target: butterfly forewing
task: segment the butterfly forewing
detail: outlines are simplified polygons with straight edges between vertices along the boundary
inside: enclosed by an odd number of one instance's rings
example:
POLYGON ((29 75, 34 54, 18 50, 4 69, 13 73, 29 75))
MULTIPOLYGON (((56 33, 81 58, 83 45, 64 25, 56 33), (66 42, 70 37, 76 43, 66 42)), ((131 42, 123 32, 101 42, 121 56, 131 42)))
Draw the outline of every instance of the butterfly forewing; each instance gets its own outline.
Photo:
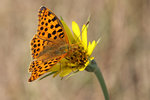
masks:
POLYGON ((55 42, 55 40, 57 44, 57 40, 60 39, 63 41, 67 42, 68 44, 68 40, 67 36, 65 36, 66 34, 62 25, 60 21, 54 13, 47 8, 45 7, 41 7, 40 11, 39 12, 39 20, 38 31, 37 33, 40 38, 46 40, 50 40, 48 41, 55 42))

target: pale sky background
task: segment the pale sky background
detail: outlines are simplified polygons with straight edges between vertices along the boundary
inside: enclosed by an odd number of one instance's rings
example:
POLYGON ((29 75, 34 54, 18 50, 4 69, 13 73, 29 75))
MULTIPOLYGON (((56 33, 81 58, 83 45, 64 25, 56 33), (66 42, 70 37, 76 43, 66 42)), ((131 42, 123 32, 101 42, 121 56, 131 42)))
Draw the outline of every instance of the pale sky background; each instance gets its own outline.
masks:
POLYGON ((98 82, 94 74, 85 71, 77 73, 77 74, 67 80, 60 80, 60 77, 53 78, 49 77, 40 81, 35 81, 29 84, 27 81, 30 75, 28 72, 28 67, 30 63, 31 59, 30 50, 30 42, 33 36, 36 32, 38 23, 38 12, 39 8, 43 5, 47 7, 53 11, 58 17, 62 16, 65 21, 70 28, 72 21, 76 21, 81 28, 83 24, 85 24, 89 15, 91 16, 90 24, 88 30, 88 41, 96 40, 100 37, 102 37, 102 41, 98 44, 93 53, 97 63, 103 74, 109 93, 111 100, 150 100, 150 78, 149 80, 150 72, 150 10, 150 0, 1 0, 0 5, 0 64, 0 96, 1 100, 104 100, 103 94, 98 82))

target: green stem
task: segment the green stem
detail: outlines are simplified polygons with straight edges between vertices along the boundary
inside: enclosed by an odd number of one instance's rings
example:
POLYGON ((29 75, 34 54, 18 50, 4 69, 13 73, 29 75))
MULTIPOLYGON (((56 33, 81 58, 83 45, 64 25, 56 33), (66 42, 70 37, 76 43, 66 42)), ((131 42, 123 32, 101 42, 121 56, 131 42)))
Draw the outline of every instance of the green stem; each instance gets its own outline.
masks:
POLYGON ((102 74, 100 70, 95 61, 96 60, 92 60, 88 66, 87 66, 85 70, 89 72, 94 72, 99 82, 99 83, 101 86, 105 99, 105 100, 109 100, 109 97, 106 85, 102 74))

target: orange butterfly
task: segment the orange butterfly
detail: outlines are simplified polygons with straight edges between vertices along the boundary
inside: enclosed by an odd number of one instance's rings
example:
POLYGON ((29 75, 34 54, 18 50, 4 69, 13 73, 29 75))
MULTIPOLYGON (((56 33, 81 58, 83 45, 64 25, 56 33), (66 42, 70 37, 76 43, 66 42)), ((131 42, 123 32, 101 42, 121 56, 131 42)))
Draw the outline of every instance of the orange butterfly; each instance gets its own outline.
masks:
POLYGON ((48 72, 49 69, 56 64, 63 58, 67 55, 69 48, 69 43, 66 32, 65 31, 62 24, 58 18, 52 11, 47 8, 43 6, 44 7, 41 7, 38 15, 39 17, 39 22, 38 26, 37 35, 36 33, 31 41, 31 48, 33 60, 30 65, 29 72, 33 73, 31 75, 31 76, 28 81, 31 82, 34 80, 35 80, 45 73, 48 72))

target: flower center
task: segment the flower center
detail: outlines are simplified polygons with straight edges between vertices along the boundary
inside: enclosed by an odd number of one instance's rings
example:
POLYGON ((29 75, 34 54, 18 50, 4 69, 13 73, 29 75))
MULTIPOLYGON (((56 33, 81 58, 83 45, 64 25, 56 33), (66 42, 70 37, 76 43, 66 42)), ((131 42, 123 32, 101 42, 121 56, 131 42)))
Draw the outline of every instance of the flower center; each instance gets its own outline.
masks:
POLYGON ((67 56, 66 59, 70 61, 68 62, 70 62, 76 66, 72 66, 70 67, 75 68, 79 69, 85 66, 85 65, 88 60, 88 58, 87 51, 83 49, 85 48, 81 45, 77 44, 73 44, 70 48, 70 51, 67 56))

